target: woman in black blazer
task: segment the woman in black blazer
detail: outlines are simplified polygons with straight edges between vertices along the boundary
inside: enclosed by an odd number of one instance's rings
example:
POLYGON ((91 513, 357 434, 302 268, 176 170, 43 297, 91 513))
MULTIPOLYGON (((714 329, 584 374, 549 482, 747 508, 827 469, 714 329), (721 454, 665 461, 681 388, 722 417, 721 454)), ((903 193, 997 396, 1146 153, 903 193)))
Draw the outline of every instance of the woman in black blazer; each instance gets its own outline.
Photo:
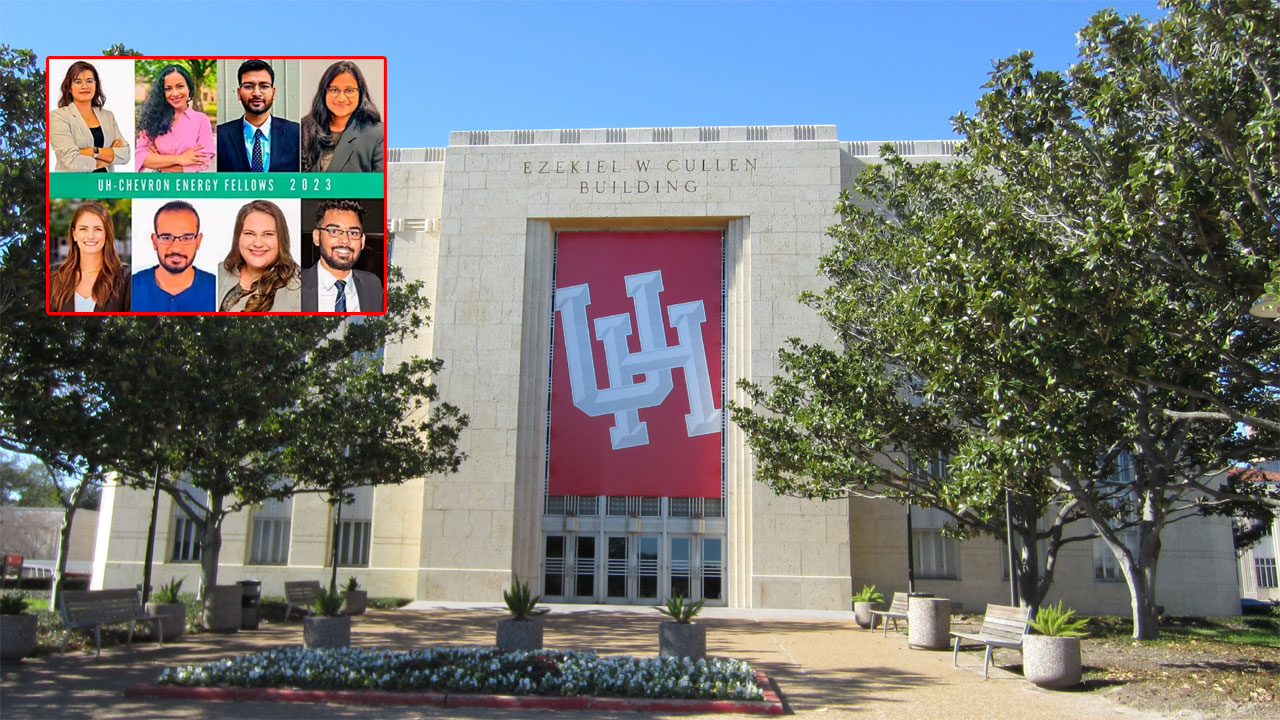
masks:
POLYGON ((384 172, 384 131, 379 112, 370 99, 364 77, 358 66, 350 61, 339 61, 330 66, 322 76, 309 114, 301 121, 301 172, 384 172))
POLYGON ((71 242, 68 256, 51 274, 49 308, 56 312, 124 312, 130 309, 131 276, 128 266, 123 265, 116 252, 113 226, 107 208, 95 202, 90 202, 76 208, 71 224, 71 242))

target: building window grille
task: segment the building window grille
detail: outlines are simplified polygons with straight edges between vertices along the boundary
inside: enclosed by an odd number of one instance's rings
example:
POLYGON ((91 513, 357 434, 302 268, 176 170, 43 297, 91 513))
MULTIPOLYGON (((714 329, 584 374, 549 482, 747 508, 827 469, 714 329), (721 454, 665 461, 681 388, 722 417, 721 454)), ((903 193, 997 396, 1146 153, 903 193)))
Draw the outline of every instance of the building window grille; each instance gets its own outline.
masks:
POLYGON ((710 518, 718 518, 724 516, 723 507, 723 500, 719 498, 707 498, 703 500, 704 509, 703 516, 710 518))
POLYGON ((195 562, 201 560, 201 543, 199 537, 199 532, 195 520, 184 515, 175 519, 174 530, 174 538, 172 560, 176 562, 195 562))
POLYGON ((252 535, 250 542, 250 564, 286 564, 288 559, 289 543, 291 527, 292 497, 281 500, 268 500, 261 508, 253 513, 252 535))
POLYGON ((1255 570, 1258 588, 1278 588, 1277 562, 1276 558, 1255 558, 1255 570))
POLYGON ((656 517, 661 515, 661 498, 655 497, 646 497, 641 498, 640 511, 640 515, 646 517, 656 517))
POLYGON ((549 515, 564 515, 566 508, 566 497, 557 495, 548 495, 546 498, 544 514, 549 515))
POLYGON ((338 538, 338 566, 367 567, 369 562, 371 521, 365 520, 343 520, 340 525, 340 530, 338 538))
POLYGON ((922 529, 911 532, 914 544, 914 574, 920 578, 947 579, 958 579, 958 545, 955 539, 944 536, 940 529, 922 529))

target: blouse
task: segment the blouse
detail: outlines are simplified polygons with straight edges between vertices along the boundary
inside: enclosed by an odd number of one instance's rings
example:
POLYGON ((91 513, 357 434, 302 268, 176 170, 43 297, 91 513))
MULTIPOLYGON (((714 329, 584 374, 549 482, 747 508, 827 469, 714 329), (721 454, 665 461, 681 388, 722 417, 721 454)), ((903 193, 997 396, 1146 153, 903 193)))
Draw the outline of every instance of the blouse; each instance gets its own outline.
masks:
POLYGON ((214 167, 216 149, 212 134, 210 120, 207 115, 188 107, 184 112, 176 117, 170 131, 152 140, 144 129, 138 136, 136 156, 136 167, 139 172, 145 170, 144 161, 152 151, 162 155, 177 155, 199 145, 202 151, 210 156, 207 162, 182 167, 182 172, 205 172, 214 167))

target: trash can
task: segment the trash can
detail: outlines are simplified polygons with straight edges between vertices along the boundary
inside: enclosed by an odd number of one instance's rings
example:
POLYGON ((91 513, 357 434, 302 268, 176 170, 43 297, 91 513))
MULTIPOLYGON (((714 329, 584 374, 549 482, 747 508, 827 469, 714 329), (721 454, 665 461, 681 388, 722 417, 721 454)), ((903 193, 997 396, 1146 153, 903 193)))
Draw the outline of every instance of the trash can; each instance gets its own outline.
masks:
POLYGON ((260 602, 261 598, 261 582, 254 580, 244 580, 237 583, 242 588, 242 602, 241 629, 252 630, 258 629, 259 625, 260 602))

